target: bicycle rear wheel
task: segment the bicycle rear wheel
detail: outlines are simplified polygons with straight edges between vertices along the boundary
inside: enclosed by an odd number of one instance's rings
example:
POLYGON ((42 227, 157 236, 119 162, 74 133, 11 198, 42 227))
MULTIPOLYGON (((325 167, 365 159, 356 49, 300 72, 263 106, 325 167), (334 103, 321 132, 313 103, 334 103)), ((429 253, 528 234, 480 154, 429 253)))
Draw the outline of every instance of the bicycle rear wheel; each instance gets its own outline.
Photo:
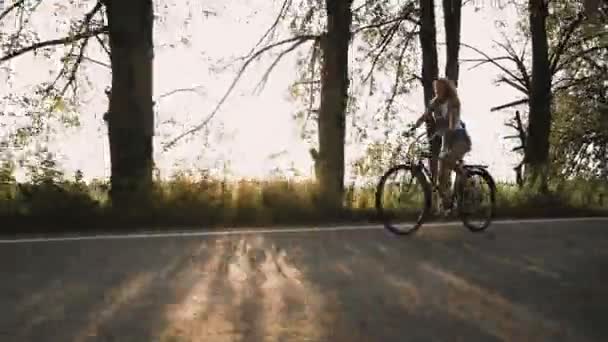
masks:
POLYGON ((482 168, 469 168, 459 185, 458 198, 458 209, 461 221, 471 232, 479 232, 483 231, 489 227, 495 215, 496 188, 495 183, 488 171, 482 168))
POLYGON ((417 166, 403 165, 399 165, 390 169, 381 177, 376 190, 376 208, 378 215, 386 229, 398 235, 404 235, 412 233, 418 229, 422 224, 430 211, 431 205, 431 187, 421 170, 417 166))

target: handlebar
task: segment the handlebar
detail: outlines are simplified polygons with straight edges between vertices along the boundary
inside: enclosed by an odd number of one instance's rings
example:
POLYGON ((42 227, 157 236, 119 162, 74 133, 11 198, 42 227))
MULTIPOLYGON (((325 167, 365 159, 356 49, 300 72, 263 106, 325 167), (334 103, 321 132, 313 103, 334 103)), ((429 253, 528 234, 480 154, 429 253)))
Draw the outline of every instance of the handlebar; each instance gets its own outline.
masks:
MULTIPOLYGON (((414 155, 414 148, 419 146, 422 139, 426 139, 427 134, 428 133, 424 132, 418 135, 415 135, 416 128, 412 128, 407 131, 405 135, 413 136, 414 140, 409 145, 406 152, 406 156, 413 159, 414 155)), ((431 154, 430 151, 423 151, 417 153, 418 157, 423 159, 430 158, 431 154)), ((436 136, 436 132, 431 138, 431 139, 436 136)))

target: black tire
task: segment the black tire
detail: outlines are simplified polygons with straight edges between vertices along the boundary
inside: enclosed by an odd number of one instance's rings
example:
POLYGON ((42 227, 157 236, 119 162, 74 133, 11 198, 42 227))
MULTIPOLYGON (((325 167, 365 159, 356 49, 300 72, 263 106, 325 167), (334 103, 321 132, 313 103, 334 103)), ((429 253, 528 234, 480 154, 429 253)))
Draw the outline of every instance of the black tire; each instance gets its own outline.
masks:
POLYGON ((496 204, 496 186, 492 177, 486 169, 474 167, 475 168, 466 168, 466 173, 465 178, 459 185, 457 198, 458 202, 458 209, 460 218, 465 227, 466 227, 472 232, 481 232, 485 230, 489 227, 495 216, 496 204), (464 195, 466 180, 467 180, 473 177, 478 177, 488 186, 490 193, 489 213, 484 218, 482 224, 478 225, 472 223, 472 216, 466 209, 465 211, 464 195))
POLYGON ((390 169, 381 177, 376 189, 376 194, 375 198, 377 214, 386 229, 395 234, 400 235, 406 235, 415 232, 423 223, 429 214, 431 207, 431 187, 423 173, 419 167, 412 166, 403 164, 405 165, 398 165, 390 169), (386 184, 387 180, 401 171, 412 175, 412 180, 416 181, 422 188, 422 201, 420 211, 416 216, 413 224, 408 224, 403 229, 396 226, 390 214, 385 209, 384 197, 386 184))

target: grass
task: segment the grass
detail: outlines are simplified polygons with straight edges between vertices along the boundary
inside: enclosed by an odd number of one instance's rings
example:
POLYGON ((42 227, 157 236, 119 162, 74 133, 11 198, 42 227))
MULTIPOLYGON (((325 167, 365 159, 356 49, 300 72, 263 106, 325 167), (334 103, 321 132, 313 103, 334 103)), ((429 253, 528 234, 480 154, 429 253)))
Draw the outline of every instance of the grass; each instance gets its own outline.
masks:
MULTIPOLYGON (((98 182, 91 184, 76 181, 44 182, 36 184, 18 184, 11 182, 0 185, 0 234, 77 231, 82 232, 100 230, 122 230, 144 227, 148 229, 178 229, 186 227, 217 227, 297 225, 376 222, 374 204, 374 185, 346 189, 344 209, 340 212, 326 212, 317 205, 317 193, 315 185, 309 181, 291 181, 280 177, 263 181, 243 180, 236 182, 226 182, 208 177, 197 181, 187 175, 178 175, 169 181, 156 184, 150 208, 136 204, 119 214, 110 208, 108 202, 107 184, 98 182)), ((497 217, 508 218, 604 215, 608 214, 608 187, 604 184, 579 181, 572 181, 556 187, 553 195, 543 196, 535 195, 510 184, 498 184, 497 217)), ((403 215, 410 218, 413 212, 405 210, 403 215)))

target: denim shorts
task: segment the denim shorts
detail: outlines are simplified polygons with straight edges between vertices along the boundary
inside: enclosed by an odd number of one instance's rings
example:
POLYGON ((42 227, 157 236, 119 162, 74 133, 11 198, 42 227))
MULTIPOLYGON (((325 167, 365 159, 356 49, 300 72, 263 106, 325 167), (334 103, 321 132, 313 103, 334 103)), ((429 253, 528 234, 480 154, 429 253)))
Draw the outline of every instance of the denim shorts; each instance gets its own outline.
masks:
POLYGON ((450 132, 446 132, 444 136, 444 144, 446 144, 447 149, 450 150, 456 145, 460 145, 464 147, 467 151, 471 151, 471 141, 470 137, 465 129, 460 128, 450 132))

